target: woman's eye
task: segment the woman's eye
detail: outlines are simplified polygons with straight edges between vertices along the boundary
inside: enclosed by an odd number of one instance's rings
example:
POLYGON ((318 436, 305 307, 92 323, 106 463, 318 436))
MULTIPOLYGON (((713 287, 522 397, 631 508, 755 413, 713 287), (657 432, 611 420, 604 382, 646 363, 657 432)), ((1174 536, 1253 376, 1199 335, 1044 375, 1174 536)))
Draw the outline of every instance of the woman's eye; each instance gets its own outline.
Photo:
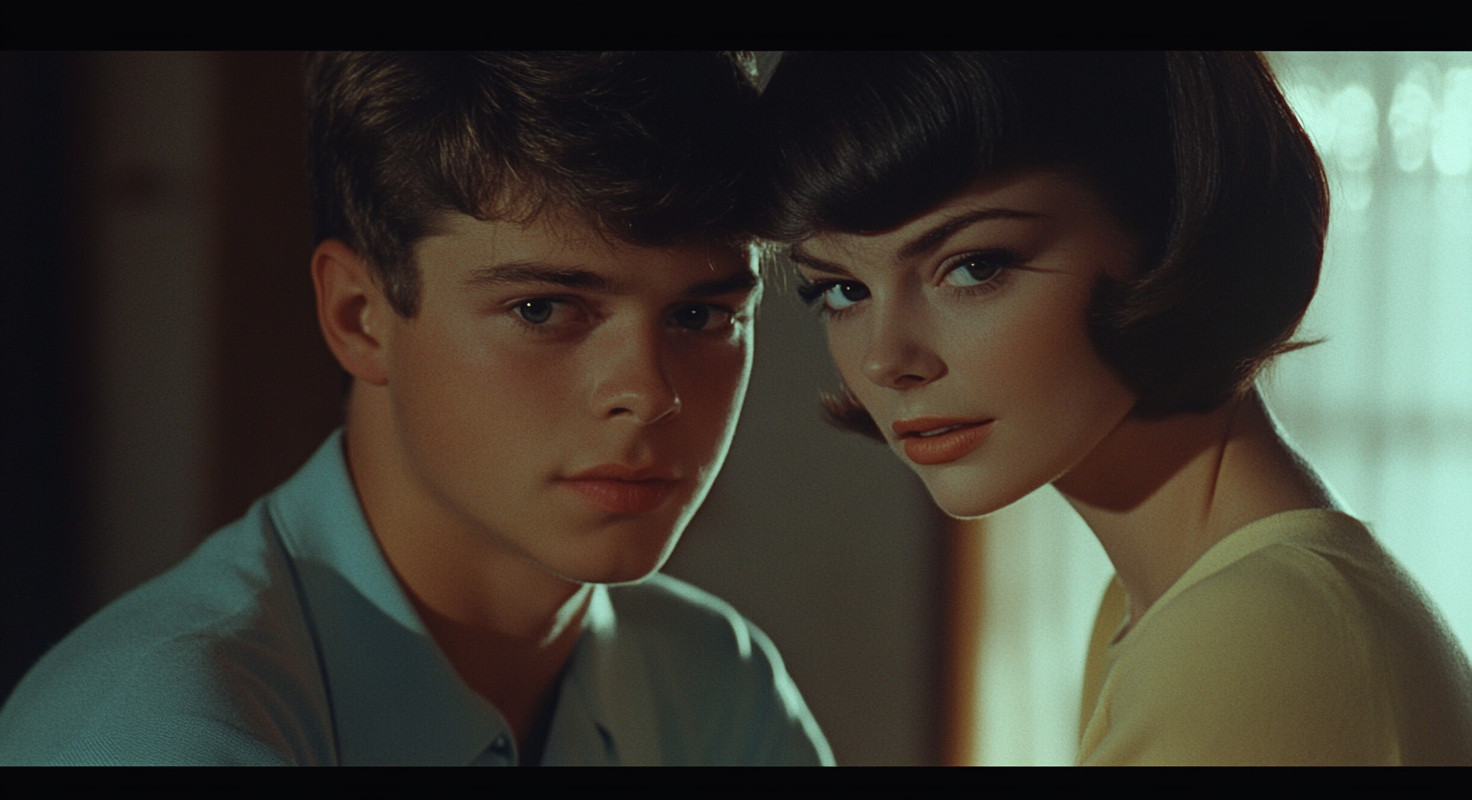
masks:
POLYGON ((851 281, 824 281, 811 283, 799 288, 799 296, 806 302, 810 304, 821 298, 827 311, 842 311, 869 297, 869 290, 863 284, 851 281))
POLYGON ((830 310, 843 310, 869 297, 869 290, 862 284, 851 282, 836 282, 827 288, 823 293, 824 302, 830 310))
POLYGON ((944 275, 941 283, 956 287, 967 287, 984 285, 993 281, 1005 270, 1013 266, 1017 260, 1013 255, 1005 253, 989 252, 975 254, 964 257, 944 275))
POLYGON ((734 316, 732 311, 716 306, 703 304, 682 307, 673 313, 673 323, 679 327, 696 331, 705 331, 724 327, 730 324, 734 316))

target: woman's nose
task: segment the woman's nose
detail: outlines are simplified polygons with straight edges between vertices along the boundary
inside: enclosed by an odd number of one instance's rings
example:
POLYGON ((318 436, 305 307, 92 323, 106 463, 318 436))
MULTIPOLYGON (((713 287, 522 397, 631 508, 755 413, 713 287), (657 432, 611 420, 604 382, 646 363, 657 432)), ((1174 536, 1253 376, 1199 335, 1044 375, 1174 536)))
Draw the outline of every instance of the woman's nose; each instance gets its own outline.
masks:
POLYGON ((947 370, 944 361, 927 343, 922 331, 913 323, 876 313, 875 327, 871 330, 861 366, 864 377, 880 387, 902 390, 925 385, 943 376, 947 370))

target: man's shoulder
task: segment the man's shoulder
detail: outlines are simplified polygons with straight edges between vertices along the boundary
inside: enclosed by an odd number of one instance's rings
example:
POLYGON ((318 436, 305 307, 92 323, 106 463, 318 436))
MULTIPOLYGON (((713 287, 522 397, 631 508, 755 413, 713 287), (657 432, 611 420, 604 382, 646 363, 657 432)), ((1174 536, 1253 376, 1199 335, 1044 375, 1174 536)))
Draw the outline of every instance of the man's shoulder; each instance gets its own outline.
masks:
POLYGON ((265 509, 259 505, 244 518, 214 534, 181 564, 116 600, 70 634, 42 658, 11 695, 0 715, 0 761, 11 763, 266 763, 319 758, 328 734, 313 716, 325 720, 326 703, 309 628, 289 562, 271 533, 265 509))
POLYGON ((657 573, 640 582, 610 587, 609 593, 622 625, 662 629, 668 634, 674 631, 723 638, 735 636, 738 640, 756 627, 727 602, 698 587, 663 573, 657 573))
POLYGON ((617 615, 619 637, 637 639, 643 648, 678 651, 681 660, 708 663, 710 673, 748 674, 755 671, 768 675, 774 670, 785 675, 780 654, 766 634, 731 605, 712 594, 676 578, 658 573, 639 583, 611 587, 609 595, 617 615))
POLYGON ((653 702, 666 723, 682 729, 681 742, 695 755, 691 763, 771 764, 832 764, 832 753, 769 636, 722 599, 677 579, 658 573, 640 583, 610 588, 609 594, 617 619, 617 646, 623 653, 635 652, 641 681, 658 688, 653 702))

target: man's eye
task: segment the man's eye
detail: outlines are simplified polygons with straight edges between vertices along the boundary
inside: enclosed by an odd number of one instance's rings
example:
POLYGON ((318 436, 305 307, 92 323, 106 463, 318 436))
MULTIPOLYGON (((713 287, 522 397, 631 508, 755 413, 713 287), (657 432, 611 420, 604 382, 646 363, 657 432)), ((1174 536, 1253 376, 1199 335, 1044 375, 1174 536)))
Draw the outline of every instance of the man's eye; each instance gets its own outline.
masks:
POLYGON ((533 324, 543 324, 551 318, 556 308, 556 303, 550 299, 538 298, 520 302, 512 309, 523 321, 533 324))
POLYGON ((723 327, 731 322, 733 315, 731 311, 710 305, 701 304, 682 307, 673 313, 673 321, 679 327, 691 330, 702 331, 723 327))

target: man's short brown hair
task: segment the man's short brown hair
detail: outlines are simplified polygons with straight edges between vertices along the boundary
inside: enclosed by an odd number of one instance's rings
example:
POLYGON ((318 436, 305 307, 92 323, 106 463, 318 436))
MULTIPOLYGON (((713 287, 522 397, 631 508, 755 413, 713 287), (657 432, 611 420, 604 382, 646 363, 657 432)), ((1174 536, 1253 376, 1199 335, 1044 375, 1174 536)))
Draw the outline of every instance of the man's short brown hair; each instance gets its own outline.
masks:
POLYGON ((712 240, 737 242, 747 238, 735 203, 747 164, 756 91, 749 57, 712 52, 427 52, 314 53, 307 59, 308 154, 316 240, 342 239, 370 263, 396 311, 407 318, 416 312, 420 284, 412 250, 446 212, 526 222, 548 209, 574 212, 612 239, 648 246, 712 240))

